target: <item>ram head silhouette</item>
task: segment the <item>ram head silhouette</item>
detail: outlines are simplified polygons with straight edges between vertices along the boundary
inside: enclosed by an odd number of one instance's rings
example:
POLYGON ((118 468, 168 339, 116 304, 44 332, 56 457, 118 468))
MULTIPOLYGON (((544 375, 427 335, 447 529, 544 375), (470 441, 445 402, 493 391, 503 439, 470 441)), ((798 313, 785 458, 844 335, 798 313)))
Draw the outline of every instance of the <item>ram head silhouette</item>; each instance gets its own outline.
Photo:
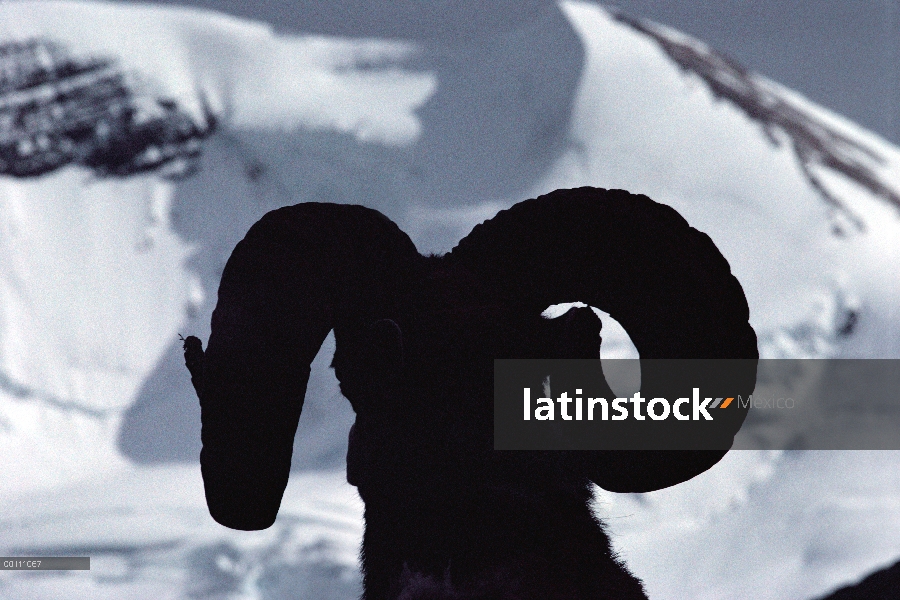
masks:
POLYGON ((193 335, 185 343, 186 362, 200 400, 202 421, 201 466, 210 515, 224 526, 245 530, 264 529, 274 523, 289 475, 293 443, 313 359, 330 330, 335 334, 334 372, 357 417, 348 437, 347 476, 365 502, 365 531, 361 551, 365 600, 429 598, 554 599, 645 598, 641 584, 612 553, 606 534, 591 509, 593 483, 613 492, 645 492, 680 483, 712 467, 727 451, 680 451, 506 452, 493 450, 493 359, 498 358, 599 358, 600 321, 589 308, 573 309, 554 321, 541 316, 550 305, 579 301, 609 313, 626 329, 642 358, 759 358, 743 290, 709 237, 691 227, 674 209, 626 191, 581 188, 558 191, 517 204, 478 226, 450 252, 441 256, 421 256, 408 236, 383 214, 363 206, 308 203, 273 210, 259 220, 236 246, 223 272, 207 350, 193 335))

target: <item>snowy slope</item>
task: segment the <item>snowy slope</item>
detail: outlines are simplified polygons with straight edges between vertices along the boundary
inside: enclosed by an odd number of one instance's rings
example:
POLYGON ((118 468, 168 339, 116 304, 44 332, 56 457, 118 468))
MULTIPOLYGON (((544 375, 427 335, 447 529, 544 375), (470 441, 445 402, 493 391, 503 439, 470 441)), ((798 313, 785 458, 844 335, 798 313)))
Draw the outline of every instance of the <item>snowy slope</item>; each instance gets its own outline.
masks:
MULTIPOLYGON (((338 470, 293 476, 276 531, 248 536, 216 526, 205 512, 198 470, 189 460, 199 449, 199 416, 179 351, 177 332, 206 336, 221 267, 250 224, 271 208, 307 200, 365 203, 382 211, 405 228, 422 251, 446 251, 475 224, 520 200, 561 187, 585 185, 627 189, 673 206, 717 243, 745 288, 764 356, 900 357, 899 275, 900 252, 900 150, 776 84, 737 69, 695 41, 666 29, 630 21, 593 4, 566 1, 489 41, 428 43, 274 35, 268 26, 212 13, 135 5, 63 2, 15 2, 0 4, 0 42, 48 37, 80 56, 111 57, 151 97, 168 98, 199 119, 206 103, 222 124, 203 144, 198 173, 174 182, 153 172, 124 179, 99 178, 84 168, 66 167, 34 179, 0 178, 0 538, 4 549, 81 549, 98 558, 95 570, 58 579, 8 573, 0 578, 0 595, 13 598, 52 597, 66 586, 80 597, 283 597, 314 580, 319 597, 354 594, 353 567, 362 507, 338 470), (851 334, 840 334, 851 312, 859 315, 851 334)), ((713 471, 674 489, 641 496, 600 495, 597 510, 609 523, 614 542, 655 598, 798 598, 820 594, 900 556, 899 457, 894 453, 734 453, 713 471)), ((299 468, 341 468, 351 414, 326 367, 334 342, 329 339, 315 363, 294 463, 299 468)), ((607 321, 603 345, 613 354, 628 354, 628 340, 607 321)))
MULTIPOLYGON (((63 169, 36 179, 2 179, 3 261, 2 390, 22 402, 5 403, 3 416, 9 429, 23 434, 2 437, 3 443, 28 443, 24 432, 42 419, 49 439, 76 445, 102 456, 85 458, 88 465, 113 463, 115 434, 124 409, 132 403, 137 390, 177 332, 187 303, 200 301, 204 290, 183 264, 192 251, 190 242, 173 231, 171 219, 176 186, 155 176, 99 180, 84 170, 63 169)), ((12 39, 51 38, 79 54, 117 57, 123 71, 132 71, 158 94, 199 110, 203 98, 228 113, 229 125, 293 130, 298 126, 347 132, 360 140, 376 139, 387 144, 406 144, 417 135, 417 121, 410 111, 427 97, 434 84, 429 76, 387 69, 372 72, 370 66, 398 60, 408 51, 400 44, 274 38, 265 27, 207 14, 70 3, 50 5, 4 4, 3 35, 12 39), (299 77, 278 86, 287 64, 298 70, 299 77), (351 68, 365 62, 370 71, 351 68)), ((48 454, 36 444, 4 448, 4 473, 41 472, 43 483, 54 483, 58 460, 55 449, 48 454)))

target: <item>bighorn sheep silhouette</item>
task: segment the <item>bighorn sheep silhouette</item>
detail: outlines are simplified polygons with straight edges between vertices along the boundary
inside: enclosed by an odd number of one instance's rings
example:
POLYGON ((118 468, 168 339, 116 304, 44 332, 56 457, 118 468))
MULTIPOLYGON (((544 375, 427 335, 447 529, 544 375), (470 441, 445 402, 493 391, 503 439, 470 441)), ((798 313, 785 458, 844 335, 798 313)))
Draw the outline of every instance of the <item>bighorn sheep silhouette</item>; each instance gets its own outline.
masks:
POLYGON ((209 512, 217 522, 234 529, 257 530, 273 525, 288 480, 293 442, 313 360, 330 330, 335 333, 334 371, 357 416, 348 441, 347 476, 365 502, 365 531, 361 551, 365 600, 429 598, 558 599, 645 598, 641 583, 615 558, 601 524, 591 512, 592 482, 610 491, 644 492, 683 482, 713 466, 726 451, 504 452, 493 451, 493 358, 599 358, 600 321, 589 308, 573 309, 555 321, 540 316, 549 305, 579 301, 608 312, 623 325, 643 358, 759 358, 743 290, 709 237, 691 227, 674 209, 622 190, 564 189, 518 204, 478 226, 445 256, 420 256, 409 237, 381 213, 361 206, 309 203, 274 210, 259 220, 236 246, 223 272, 207 350, 193 335, 185 341, 186 362, 200 400, 202 419, 201 466, 209 512))

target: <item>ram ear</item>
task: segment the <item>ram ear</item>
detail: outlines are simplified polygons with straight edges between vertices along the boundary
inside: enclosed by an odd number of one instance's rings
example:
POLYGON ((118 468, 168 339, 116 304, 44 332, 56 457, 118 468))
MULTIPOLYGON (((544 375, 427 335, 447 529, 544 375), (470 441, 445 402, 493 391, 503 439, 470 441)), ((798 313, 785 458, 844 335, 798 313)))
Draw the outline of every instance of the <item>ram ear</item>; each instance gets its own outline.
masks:
POLYGON ((358 337, 353 341, 340 340, 337 345, 331 365, 340 384, 341 393, 349 400, 356 414, 365 414, 371 417, 376 413, 384 414, 390 408, 390 404, 395 401, 404 364, 402 332, 396 322, 390 319, 380 319, 367 326, 361 326, 358 337))
POLYGON ((359 489, 362 496, 373 471, 377 469, 372 460, 373 450, 387 446, 384 437, 392 435, 385 421, 395 417, 399 409, 398 405, 401 401, 399 386, 404 364, 402 331, 396 322, 390 319, 382 319, 373 323, 366 335, 361 349, 363 356, 357 357, 347 369, 342 369, 341 388, 357 412, 357 418, 349 433, 347 457, 347 482, 359 489))

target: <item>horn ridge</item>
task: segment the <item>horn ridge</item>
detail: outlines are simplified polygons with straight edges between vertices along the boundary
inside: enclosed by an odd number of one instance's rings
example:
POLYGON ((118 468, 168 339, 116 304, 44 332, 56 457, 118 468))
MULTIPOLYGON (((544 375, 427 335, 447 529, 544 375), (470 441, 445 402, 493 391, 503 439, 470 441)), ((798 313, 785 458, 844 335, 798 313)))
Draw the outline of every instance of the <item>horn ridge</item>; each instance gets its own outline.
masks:
POLYGON ((673 208, 625 191, 584 187, 570 190, 560 190, 517 204, 474 228, 448 255, 449 261, 458 263, 492 286, 496 294, 529 312, 559 303, 581 301, 606 311, 623 325, 643 358, 758 358, 755 334, 748 323, 749 309, 741 286, 709 236, 691 227, 673 208), (667 319, 677 331, 676 335, 662 326, 667 319))
MULTIPOLYGON (((749 309, 742 287, 709 236, 691 227, 673 208, 625 191, 585 187, 557 191, 517 204, 475 227, 447 256, 489 285, 498 299, 518 314, 516 318, 527 319, 554 304, 580 301, 605 311, 624 326, 641 356, 642 394, 651 398, 670 384, 648 359, 712 359, 721 358, 744 359, 729 378, 732 392, 746 395, 754 391, 758 354, 756 334, 749 323, 749 309)), ((689 479, 716 464, 731 446, 736 429, 717 443, 721 450, 681 452, 645 451, 574 452, 569 456, 572 467, 609 491, 643 492, 666 487, 689 479)), ((724 384, 698 366, 679 373, 679 386, 691 382, 708 391, 724 384)))
POLYGON ((354 324, 394 316, 402 302, 401 294, 420 256, 409 237, 380 212, 360 206, 319 203, 304 203, 271 211, 254 224, 234 249, 224 269, 203 362, 202 390, 200 394, 202 432, 201 467, 210 514, 221 524, 237 529, 264 529, 273 523, 288 479, 294 438, 313 360, 329 331, 334 328, 337 339, 352 335, 354 324))

